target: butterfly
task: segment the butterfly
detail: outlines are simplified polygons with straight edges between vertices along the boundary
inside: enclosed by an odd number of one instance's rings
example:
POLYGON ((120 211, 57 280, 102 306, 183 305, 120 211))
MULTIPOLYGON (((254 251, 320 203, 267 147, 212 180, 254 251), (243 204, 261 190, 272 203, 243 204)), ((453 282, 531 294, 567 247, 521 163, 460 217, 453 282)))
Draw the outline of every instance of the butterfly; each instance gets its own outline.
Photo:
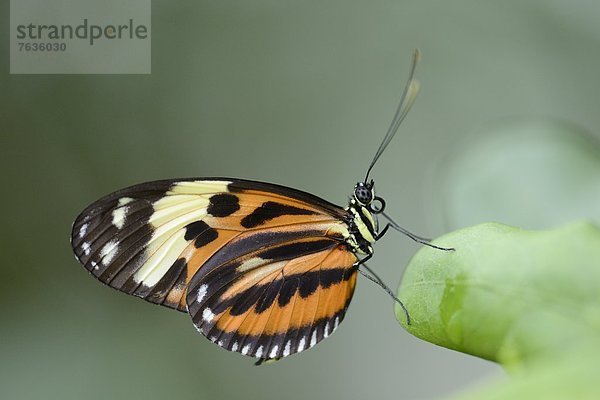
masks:
POLYGON ((359 272, 380 285, 402 306, 409 324, 410 316, 403 304, 365 263, 373 254, 373 246, 391 227, 424 244, 429 241, 403 229, 384 212, 386 202, 375 194, 374 181, 368 179, 371 170, 389 143, 414 102, 419 87, 413 75, 420 55, 416 50, 408 82, 393 120, 368 169, 365 179, 356 184, 347 207, 343 208, 306 192, 279 185, 239 179, 219 178, 197 178, 154 181, 133 186, 112 193, 91 204, 76 219, 72 228, 71 244, 77 260, 99 281, 121 291, 167 307, 188 313, 198 331, 220 347, 259 359, 258 363, 279 359, 309 349, 333 333, 342 321, 353 295, 359 272), (383 215, 389 222, 379 231, 377 215, 383 215))

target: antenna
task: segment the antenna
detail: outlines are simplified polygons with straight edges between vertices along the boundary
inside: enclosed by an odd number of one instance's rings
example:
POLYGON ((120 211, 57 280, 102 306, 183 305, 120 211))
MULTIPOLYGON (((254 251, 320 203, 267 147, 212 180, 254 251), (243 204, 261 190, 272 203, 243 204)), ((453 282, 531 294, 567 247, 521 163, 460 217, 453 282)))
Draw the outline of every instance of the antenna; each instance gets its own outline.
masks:
POLYGON ((420 51, 415 49, 413 60, 408 81, 404 89, 401 99, 391 123, 381 143, 374 156, 365 176, 365 182, 367 182, 371 171, 376 162, 394 137, 401 123, 408 113, 415 101, 419 90, 419 82, 414 77, 416 67, 420 59, 420 51))

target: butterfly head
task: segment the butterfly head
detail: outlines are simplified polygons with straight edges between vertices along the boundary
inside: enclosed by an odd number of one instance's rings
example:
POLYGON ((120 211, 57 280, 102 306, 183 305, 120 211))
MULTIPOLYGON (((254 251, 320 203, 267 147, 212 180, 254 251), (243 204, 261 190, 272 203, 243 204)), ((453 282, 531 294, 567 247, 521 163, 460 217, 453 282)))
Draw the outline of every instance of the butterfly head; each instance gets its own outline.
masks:
POLYGON ((374 188, 374 181, 372 180, 369 182, 359 182, 355 185, 354 190, 353 196, 356 201, 363 206, 369 206, 375 197, 374 188))
POLYGON ((385 206, 383 199, 375 195, 374 182, 371 178, 371 181, 359 182, 354 186, 353 200, 361 206, 366 207, 370 211, 376 214, 382 212, 385 206))

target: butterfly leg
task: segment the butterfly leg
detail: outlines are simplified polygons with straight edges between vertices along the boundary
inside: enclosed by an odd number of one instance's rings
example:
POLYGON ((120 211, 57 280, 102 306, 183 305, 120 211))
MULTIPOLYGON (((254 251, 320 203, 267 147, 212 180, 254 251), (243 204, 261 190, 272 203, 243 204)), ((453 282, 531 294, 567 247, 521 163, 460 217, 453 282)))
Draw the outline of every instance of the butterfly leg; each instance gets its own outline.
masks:
POLYGON ((449 248, 441 247, 431 244, 431 239, 424 238, 416 235, 408 231, 400 226, 389 216, 385 213, 382 213, 385 218, 389 221, 381 232, 381 233, 377 235, 377 240, 383 236, 387 231, 390 227, 399 232, 407 236, 411 239, 418 243, 440 250, 447 251, 454 251, 454 248, 449 248))
POLYGON ((390 228, 392 228, 404 234, 413 240, 417 242, 422 244, 429 245, 432 239, 426 238, 421 237, 414 234, 395 224, 387 223, 385 227, 379 232, 375 238, 377 240, 381 239, 390 228))
POLYGON ((377 241, 381 239, 387 232, 391 226, 389 223, 376 235, 375 240, 377 241))
POLYGON ((376 273, 365 264, 361 264, 369 273, 366 272, 360 269, 358 271, 364 276, 368 279, 377 284, 381 287, 387 292, 390 297, 400 305, 403 310, 405 314, 407 325, 411 325, 411 319, 408 311, 403 302, 396 297, 393 292, 383 281, 376 273))
POLYGON ((358 261, 353 264, 354 269, 356 270, 367 261, 373 257, 373 254, 367 254, 365 257, 358 261))

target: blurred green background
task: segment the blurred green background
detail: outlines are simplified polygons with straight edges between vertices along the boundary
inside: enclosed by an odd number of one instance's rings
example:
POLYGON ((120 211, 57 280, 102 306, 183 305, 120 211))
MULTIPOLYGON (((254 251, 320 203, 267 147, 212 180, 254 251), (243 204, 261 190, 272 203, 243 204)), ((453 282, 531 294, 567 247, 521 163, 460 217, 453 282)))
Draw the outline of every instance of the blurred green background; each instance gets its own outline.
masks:
MULTIPOLYGON (((310 398, 437 398, 504 373, 491 363, 428 344, 410 336, 396 323, 390 298, 366 280, 361 280, 343 326, 334 336, 314 349, 270 366, 255 368, 250 359, 219 349, 198 335, 187 316, 112 291, 91 278, 74 260, 69 243, 70 223, 87 204, 118 188, 147 180, 194 176, 229 176, 280 183, 308 191, 344 205, 353 186, 362 176, 390 120, 406 78, 413 48, 420 47, 424 57, 417 73, 423 87, 415 107, 373 173, 380 194, 386 198, 389 212, 415 233, 432 237, 467 224, 492 220, 538 229, 585 216, 598 217, 595 201, 569 208, 573 200, 598 194, 598 158, 600 78, 600 3, 594 1, 514 0, 501 2, 453 1, 250 1, 153 2, 151 76, 8 75, 8 2, 2 2, 0 106, 3 195, 0 265, 0 397, 4 399, 209 398, 305 399, 310 398), (525 150, 556 142, 546 157, 530 158, 525 150), (543 165, 574 165, 571 159, 581 161, 564 175, 543 165), (521 150, 519 158, 501 159, 511 148, 521 150), (531 199, 544 199, 545 212, 530 213, 541 205, 531 199)), ((379 245, 372 265, 392 287, 399 281, 404 266, 418 247, 407 239, 391 232, 379 245)))

